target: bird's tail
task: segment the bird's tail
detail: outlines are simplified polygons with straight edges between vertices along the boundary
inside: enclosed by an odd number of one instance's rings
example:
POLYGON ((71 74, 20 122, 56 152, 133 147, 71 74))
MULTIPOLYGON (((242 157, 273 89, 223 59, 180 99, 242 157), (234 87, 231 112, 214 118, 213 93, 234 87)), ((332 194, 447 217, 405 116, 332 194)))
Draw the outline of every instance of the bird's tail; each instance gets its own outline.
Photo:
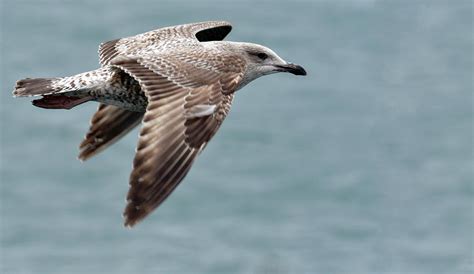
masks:
POLYGON ((26 78, 16 82, 15 91, 14 89, 13 95, 16 97, 32 96, 39 95, 47 95, 59 92, 63 89, 54 84, 62 78, 26 78))
POLYGON ((69 109, 83 103, 93 99, 93 98, 88 95, 88 90, 97 86, 103 83, 109 78, 109 72, 102 68, 97 70, 79 74, 74 76, 59 78, 28 78, 17 81, 13 95, 15 97, 19 97, 42 96, 42 98, 32 101, 33 105, 44 108, 55 109, 69 109))

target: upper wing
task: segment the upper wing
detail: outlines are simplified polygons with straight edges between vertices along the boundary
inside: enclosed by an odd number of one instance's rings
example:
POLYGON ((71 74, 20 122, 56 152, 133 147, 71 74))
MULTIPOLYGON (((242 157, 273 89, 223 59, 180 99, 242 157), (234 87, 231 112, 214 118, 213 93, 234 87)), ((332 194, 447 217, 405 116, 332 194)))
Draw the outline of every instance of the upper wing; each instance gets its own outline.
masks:
POLYGON ((209 21, 207 22, 201 22, 163 28, 130 37, 112 40, 101 44, 99 48, 99 56, 101 65, 108 65, 113 58, 121 55, 128 56, 141 56, 145 53, 149 54, 153 51, 155 54, 170 45, 176 46, 177 43, 187 44, 208 41, 212 41, 223 40, 232 29, 230 23, 223 21, 209 21))
POLYGON ((93 116, 90 123, 91 123, 89 130, 84 139, 80 145, 80 153, 78 158, 82 161, 84 161, 88 159, 114 143, 140 123, 143 116, 143 113, 129 111, 115 106, 100 104, 97 111, 93 116))
POLYGON ((143 121, 132 172, 130 178, 130 190, 127 197, 128 203, 124 213, 126 226, 132 226, 146 216, 163 202, 176 187, 188 172, 196 156, 216 132, 226 116, 230 108, 234 91, 242 77, 240 73, 222 70, 218 71, 189 67, 184 63, 179 63, 182 69, 171 75, 165 75, 171 71, 167 67, 171 61, 168 57, 165 61, 156 57, 154 60, 117 58, 111 64, 118 67, 137 79, 149 100, 143 121), (180 76, 180 71, 186 71, 188 77, 180 76))

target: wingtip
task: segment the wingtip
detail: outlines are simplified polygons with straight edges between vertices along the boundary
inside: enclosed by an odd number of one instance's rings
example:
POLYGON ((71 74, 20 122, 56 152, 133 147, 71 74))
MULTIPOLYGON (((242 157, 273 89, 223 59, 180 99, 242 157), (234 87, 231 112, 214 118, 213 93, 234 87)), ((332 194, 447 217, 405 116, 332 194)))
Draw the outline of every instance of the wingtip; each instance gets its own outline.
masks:
POLYGON ((127 199, 127 205, 122 215, 124 219, 124 226, 130 228, 134 227, 137 224, 143 220, 150 212, 150 210, 148 210, 144 207, 136 205, 133 201, 128 198, 127 199))
POLYGON ((77 157, 78 160, 82 162, 84 162, 88 160, 96 154, 97 154, 98 151, 96 150, 92 150, 92 152, 89 148, 89 146, 86 146, 82 147, 81 145, 79 154, 77 157))
POLYGON ((124 224, 123 224, 125 228, 130 229, 132 229, 138 221, 139 220, 136 220, 129 218, 127 214, 125 213, 122 215, 124 219, 124 224))
POLYGON ((78 160, 82 163, 83 163, 87 160, 89 159, 88 155, 86 154, 84 150, 83 151, 81 147, 80 150, 78 157, 77 155, 77 160, 78 160))
POLYGON ((129 230, 131 230, 133 228, 133 224, 130 223, 126 221, 124 223, 124 227, 129 230))

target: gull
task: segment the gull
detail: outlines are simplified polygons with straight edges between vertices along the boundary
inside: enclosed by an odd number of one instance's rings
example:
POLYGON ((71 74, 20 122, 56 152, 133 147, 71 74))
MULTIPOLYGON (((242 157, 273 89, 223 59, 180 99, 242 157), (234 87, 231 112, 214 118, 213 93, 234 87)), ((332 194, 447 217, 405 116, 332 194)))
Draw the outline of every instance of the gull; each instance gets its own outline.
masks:
POLYGON ((222 41, 233 28, 227 21, 208 21, 167 27, 128 37, 102 43, 99 48, 100 68, 87 72, 68 77, 42 78, 28 78, 17 81, 13 95, 17 97, 42 96, 32 102, 34 106, 50 109, 70 109, 81 104, 92 101, 98 102, 99 106, 90 123, 90 128, 80 146, 79 160, 84 161, 95 155, 112 144, 141 123, 138 143, 129 182, 130 186, 124 215, 124 225, 130 227, 142 220, 161 204, 185 177, 196 158, 215 134, 228 114, 236 91, 259 77, 278 72, 287 72, 297 75, 307 75, 303 67, 285 61, 269 48, 253 43, 222 41))

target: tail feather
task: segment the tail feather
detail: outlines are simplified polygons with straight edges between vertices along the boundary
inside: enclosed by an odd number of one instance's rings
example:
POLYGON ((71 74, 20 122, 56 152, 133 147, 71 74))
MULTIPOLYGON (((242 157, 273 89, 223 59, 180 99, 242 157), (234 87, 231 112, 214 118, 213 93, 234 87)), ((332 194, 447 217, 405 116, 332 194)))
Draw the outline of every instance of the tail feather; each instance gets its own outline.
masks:
POLYGON ((41 99, 33 100, 32 104, 37 107, 49 109, 70 109, 74 107, 89 101, 93 99, 93 98, 89 96, 83 97, 72 97, 64 95, 58 94, 60 95, 43 95, 41 99))
POLYGON ((61 88, 55 86, 54 83, 61 78, 28 78, 17 81, 13 95, 16 97, 43 95, 53 94, 62 90, 61 88))

